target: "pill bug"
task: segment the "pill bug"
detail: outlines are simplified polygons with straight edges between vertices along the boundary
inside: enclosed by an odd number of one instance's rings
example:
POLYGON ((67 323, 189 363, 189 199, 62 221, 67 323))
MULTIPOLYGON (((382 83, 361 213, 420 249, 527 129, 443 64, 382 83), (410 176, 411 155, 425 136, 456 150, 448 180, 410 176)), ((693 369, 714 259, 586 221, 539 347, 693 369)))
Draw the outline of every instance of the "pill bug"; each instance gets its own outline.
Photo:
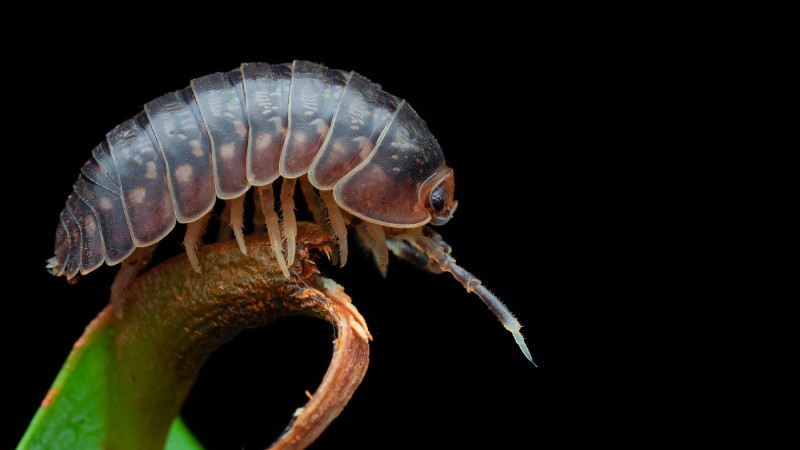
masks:
POLYGON ((316 63, 298 60, 285 64, 247 63, 227 73, 216 73, 191 80, 189 87, 163 95, 145 104, 142 112, 112 129, 83 166, 56 227, 54 256, 48 260, 47 269, 74 282, 79 274, 86 275, 103 264, 114 265, 124 261, 138 249, 151 249, 179 223, 187 225, 183 244, 195 272, 203 272, 194 252, 218 198, 226 202, 226 215, 241 250, 245 254, 242 217, 245 194, 253 187, 257 213, 267 230, 276 259, 286 277, 292 276, 296 230, 294 199, 297 181, 316 221, 336 236, 339 252, 333 258, 343 267, 347 260, 347 226, 354 228, 362 243, 372 250, 381 271, 385 274, 389 250, 403 259, 433 271, 449 271, 471 292, 477 293, 513 335, 528 359, 532 361, 515 318, 501 302, 450 257, 450 248, 430 226, 447 223, 456 209, 453 170, 446 166, 442 149, 414 108, 357 73, 331 69, 316 63), (281 177, 280 217, 275 210, 273 183, 281 177))

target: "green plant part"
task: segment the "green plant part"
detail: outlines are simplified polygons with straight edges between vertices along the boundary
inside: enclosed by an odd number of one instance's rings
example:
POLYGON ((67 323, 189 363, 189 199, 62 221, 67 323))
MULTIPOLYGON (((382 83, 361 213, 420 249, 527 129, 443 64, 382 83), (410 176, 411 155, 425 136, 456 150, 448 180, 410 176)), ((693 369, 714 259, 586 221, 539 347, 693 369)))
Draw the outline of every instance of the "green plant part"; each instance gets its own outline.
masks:
POLYGON ((298 223, 295 277, 287 279, 275 259, 268 236, 262 233, 245 237, 247 255, 242 253, 236 240, 204 246, 196 253, 204 272, 196 274, 186 255, 176 256, 135 279, 119 296, 117 315, 109 304, 91 323, 76 344, 20 443, 18 449, 100 448, 129 449, 201 449, 199 445, 177 415, 204 362, 213 351, 247 329, 264 325, 282 316, 301 315, 319 317, 335 325, 337 332, 332 360, 321 384, 305 406, 297 410, 288 429, 272 448, 304 448, 313 442, 346 405, 366 372, 371 337, 363 319, 337 284, 318 275, 313 259, 330 251, 331 237, 313 224, 298 223))

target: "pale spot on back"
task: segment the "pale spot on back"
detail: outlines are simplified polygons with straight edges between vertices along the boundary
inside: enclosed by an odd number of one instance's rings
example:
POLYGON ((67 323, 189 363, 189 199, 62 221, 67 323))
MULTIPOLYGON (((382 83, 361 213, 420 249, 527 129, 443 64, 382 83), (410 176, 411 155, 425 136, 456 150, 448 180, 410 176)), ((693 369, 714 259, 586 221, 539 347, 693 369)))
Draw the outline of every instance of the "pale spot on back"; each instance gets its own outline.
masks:
POLYGON ((136 154, 133 159, 136 163, 141 165, 143 162, 141 155, 136 154))
POLYGON ((234 156, 235 148, 235 144, 233 143, 230 143, 220 146, 219 153, 222 158, 226 160, 230 159, 234 156))
POLYGON ((414 148, 414 145, 410 142, 406 140, 396 140, 391 142, 391 147, 406 151, 414 148))
POLYGON ((260 133, 256 139, 255 148, 257 151, 261 151, 266 150, 269 146, 272 140, 272 135, 268 133, 260 133))
POLYGON ((145 177, 151 179, 155 179, 157 175, 155 163, 152 161, 148 161, 146 164, 146 172, 145 177))
POLYGON ((360 136, 352 139, 356 142, 358 143, 358 148, 359 150, 363 148, 366 144, 368 142, 368 138, 364 136, 360 136))
POLYGON ((192 181, 193 169, 192 165, 189 162, 178 167, 175 171, 175 175, 178 181, 184 184, 192 181))
POLYGON ((132 190, 128 197, 132 203, 138 204, 143 202, 146 195, 146 189, 141 187, 132 190))
POLYGON ((192 140, 191 142, 190 140, 191 151, 193 155, 199 157, 203 156, 203 150, 200 141, 196 140, 192 140))
POLYGON ((99 206, 102 210, 107 211, 111 210, 113 207, 111 200, 105 197, 101 197, 99 200, 99 206))
POLYGON ((341 141, 337 139, 338 140, 335 140, 332 147, 333 153, 335 155, 341 155, 345 153, 346 152, 346 148, 342 145, 341 141))
POLYGON ((222 98, 217 92, 211 91, 208 94, 208 106, 211 112, 214 117, 220 117, 222 114, 222 98))
POLYGON ((281 117, 276 116, 268 120, 271 122, 273 122, 277 131, 282 134, 285 132, 285 127, 284 129, 281 117))
POLYGON ((302 144, 307 140, 307 136, 304 132, 298 131, 297 130, 294 134, 294 139, 298 144, 302 144))
POLYGON ((236 132, 242 140, 243 139, 247 136, 248 129, 247 131, 247 129, 242 122, 238 120, 234 120, 233 123, 236 132))
MULTIPOLYGON (((90 215, 86 215, 85 217, 84 215, 84 227, 88 235, 91 236, 96 232, 97 228, 96 223, 94 217, 90 215)), ((104 200, 108 200, 105 198, 101 199, 104 200)))
POLYGON ((329 128, 321 118, 318 118, 313 121, 309 124, 315 125, 317 133, 322 136, 323 135, 327 134, 327 132, 329 128))

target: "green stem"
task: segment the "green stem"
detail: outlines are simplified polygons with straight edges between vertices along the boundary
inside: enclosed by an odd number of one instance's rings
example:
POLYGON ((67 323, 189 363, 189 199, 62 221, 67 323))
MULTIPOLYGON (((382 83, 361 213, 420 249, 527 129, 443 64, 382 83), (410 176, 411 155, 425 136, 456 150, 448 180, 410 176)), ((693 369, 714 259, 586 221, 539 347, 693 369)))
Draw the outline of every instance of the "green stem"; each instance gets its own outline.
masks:
POLYGON ((246 256, 241 253, 235 241, 203 247, 197 254, 204 273, 195 274, 184 254, 168 260, 135 280, 124 292, 121 318, 116 318, 110 307, 106 308, 88 328, 68 360, 18 448, 51 448, 62 445, 66 448, 162 449, 170 428, 204 363, 212 352, 244 330, 266 324, 282 316, 299 314, 316 316, 337 324, 338 334, 333 361, 320 389, 309 403, 307 417, 296 417, 293 427, 303 431, 303 438, 289 432, 283 439, 297 442, 315 439, 347 402, 366 371, 368 333, 363 321, 337 286, 316 276, 311 256, 315 250, 323 251, 330 243, 330 237, 311 224, 300 224, 298 236, 298 259, 294 269, 303 280, 286 279, 274 259, 266 234, 248 236, 246 256), (344 355, 341 343, 359 350, 354 355, 344 355))

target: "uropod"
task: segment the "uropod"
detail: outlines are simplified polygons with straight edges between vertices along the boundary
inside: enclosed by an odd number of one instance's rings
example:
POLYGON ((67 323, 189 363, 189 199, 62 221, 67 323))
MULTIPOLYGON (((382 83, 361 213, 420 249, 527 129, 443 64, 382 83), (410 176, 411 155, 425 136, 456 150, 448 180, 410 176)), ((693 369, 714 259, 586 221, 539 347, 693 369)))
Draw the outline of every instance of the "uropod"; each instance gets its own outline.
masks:
POLYGON ((135 254, 147 253, 179 223, 186 224, 184 246, 194 271, 203 273, 195 252, 218 198, 226 203, 222 218, 227 220, 244 254, 243 213, 245 194, 253 187, 258 222, 266 229, 276 259, 285 277, 292 277, 297 230, 294 199, 297 183, 317 223, 336 237, 339 252, 332 255, 335 263, 345 266, 348 254, 347 227, 354 229, 363 244, 371 250, 382 273, 386 272, 389 250, 402 259, 434 272, 448 271, 469 291, 477 294, 512 334, 527 358, 533 362, 520 331, 520 324, 501 301, 450 256, 450 248, 430 225, 445 225, 456 211, 453 170, 446 166, 442 150, 425 123, 405 100, 399 99, 358 73, 335 70, 306 60, 283 64, 247 63, 227 73, 215 73, 192 80, 189 87, 163 95, 145 104, 143 111, 111 130, 82 168, 56 227, 55 253, 46 266, 52 274, 74 281, 104 264, 113 265, 135 259, 135 254), (276 210, 273 185, 280 177, 279 214, 276 210))

